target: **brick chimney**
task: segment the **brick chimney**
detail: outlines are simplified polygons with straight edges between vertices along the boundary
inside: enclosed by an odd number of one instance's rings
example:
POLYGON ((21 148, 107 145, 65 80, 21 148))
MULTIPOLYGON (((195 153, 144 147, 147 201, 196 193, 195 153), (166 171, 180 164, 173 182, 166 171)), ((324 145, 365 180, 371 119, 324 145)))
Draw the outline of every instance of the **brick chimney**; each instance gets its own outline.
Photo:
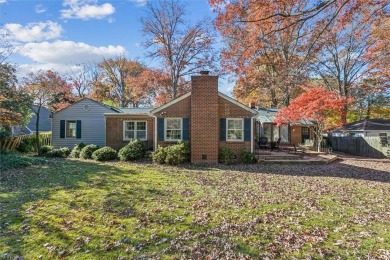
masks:
POLYGON ((208 163, 218 163, 219 139, 219 125, 218 102, 218 76, 211 76, 208 71, 201 71, 199 75, 191 77, 192 84, 191 97, 191 163, 198 163, 204 162, 208 163))
POLYGON ((256 107, 256 102, 252 101, 249 103, 249 107, 252 109, 255 109, 256 107))

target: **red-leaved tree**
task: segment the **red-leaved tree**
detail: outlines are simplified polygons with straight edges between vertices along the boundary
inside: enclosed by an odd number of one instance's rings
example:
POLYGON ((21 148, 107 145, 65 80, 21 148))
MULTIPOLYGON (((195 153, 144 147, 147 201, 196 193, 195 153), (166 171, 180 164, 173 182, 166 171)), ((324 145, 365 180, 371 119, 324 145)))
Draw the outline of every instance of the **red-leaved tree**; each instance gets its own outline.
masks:
POLYGON ((318 152, 320 149, 320 145, 322 141, 324 131, 336 127, 341 126, 344 108, 344 104, 349 101, 343 97, 339 97, 337 93, 328 91, 322 88, 314 87, 315 88, 310 88, 304 93, 299 96, 295 99, 291 101, 290 105, 281 109, 276 116, 275 122, 277 125, 286 124, 293 124, 303 119, 310 120, 317 125, 314 129, 316 138, 317 148, 318 152))

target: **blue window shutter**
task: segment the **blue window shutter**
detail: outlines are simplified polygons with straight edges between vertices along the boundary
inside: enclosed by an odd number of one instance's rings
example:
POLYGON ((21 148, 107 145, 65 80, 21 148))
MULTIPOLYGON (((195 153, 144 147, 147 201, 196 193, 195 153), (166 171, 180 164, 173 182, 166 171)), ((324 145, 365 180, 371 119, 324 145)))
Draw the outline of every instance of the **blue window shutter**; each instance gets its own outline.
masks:
POLYGON ((164 141, 164 118, 157 118, 157 127, 158 137, 158 141, 164 141))
POLYGON ((251 118, 245 118, 244 121, 244 141, 250 141, 251 139, 251 118))
POLYGON ((220 141, 226 141, 226 118, 220 118, 220 141))
POLYGON ((189 141, 189 118, 184 118, 182 119, 183 121, 183 136, 182 140, 185 141, 189 141))
POLYGON ((65 120, 60 120, 60 138, 65 138, 65 120))
POLYGON ((81 120, 77 120, 76 123, 76 138, 79 139, 81 138, 81 120))

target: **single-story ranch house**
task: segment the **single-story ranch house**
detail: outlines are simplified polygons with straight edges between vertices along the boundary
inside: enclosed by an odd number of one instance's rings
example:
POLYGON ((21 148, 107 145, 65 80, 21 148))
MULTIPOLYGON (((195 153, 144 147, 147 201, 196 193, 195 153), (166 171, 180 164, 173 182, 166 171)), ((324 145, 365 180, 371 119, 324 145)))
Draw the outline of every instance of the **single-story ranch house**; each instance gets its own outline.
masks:
MULTIPOLYGON (((150 150, 154 150, 159 146, 165 146, 176 143, 180 140, 189 141, 191 149, 191 162, 218 162, 219 151, 221 147, 227 147, 233 150, 234 156, 238 158, 240 153, 243 149, 253 152, 256 147, 256 139, 261 135, 270 136, 269 141, 273 141, 276 137, 281 136, 284 142, 295 141, 300 144, 304 138, 308 138, 302 130, 304 126, 287 126, 279 128, 271 123, 269 127, 261 121, 262 117, 257 117, 258 111, 254 108, 246 106, 218 91, 218 77, 209 75, 207 71, 191 77, 192 85, 192 91, 156 108, 114 108, 88 98, 83 99, 57 112, 52 115, 52 143, 54 147, 67 147, 71 148, 77 143, 94 144, 101 146, 109 146, 117 150, 123 147, 131 140, 138 139, 144 141, 150 150), (284 132, 292 130, 292 134, 284 132)), ((265 116, 263 111, 259 110, 260 115, 265 116)))
POLYGON ((219 148, 225 146, 231 148, 238 157, 242 148, 253 152, 254 144, 254 118, 257 112, 250 108, 219 92, 218 91, 218 77, 209 75, 208 72, 202 72, 200 76, 192 76, 192 91, 177 98, 157 108, 130 108, 116 109, 86 98, 68 107, 53 114, 52 119, 52 143, 54 147, 73 147, 76 143, 96 144, 100 146, 106 145, 118 150, 126 145, 130 140, 135 139, 146 141, 150 149, 155 149, 158 145, 163 146, 176 143, 180 140, 190 141, 191 150, 191 162, 218 162, 219 148))

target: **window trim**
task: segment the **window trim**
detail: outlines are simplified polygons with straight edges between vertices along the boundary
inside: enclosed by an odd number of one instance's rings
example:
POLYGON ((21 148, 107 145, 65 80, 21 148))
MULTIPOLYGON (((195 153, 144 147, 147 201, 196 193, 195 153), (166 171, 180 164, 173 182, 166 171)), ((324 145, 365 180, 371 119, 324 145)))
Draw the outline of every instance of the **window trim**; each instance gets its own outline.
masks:
MULTIPOLYGON (((244 118, 226 118, 226 141, 229 142, 244 142, 245 127, 244 124, 244 118), (229 120, 240 120, 242 123, 242 127, 241 131, 242 131, 241 139, 229 139, 228 130, 229 132, 228 124, 229 120)), ((235 129, 233 130, 237 130, 239 129, 235 129)))
POLYGON ((65 120, 65 138, 68 139, 76 139, 77 137, 77 120, 65 120), (74 137, 72 136, 68 136, 68 122, 74 122, 75 126, 75 133, 74 137))
MULTIPOLYGON (((177 117, 166 117, 168 118, 164 118, 164 141, 169 142, 175 142, 183 140, 183 118, 177 117), (181 138, 179 139, 167 139, 167 120, 171 120, 169 119, 179 119, 180 121, 180 134, 181 138)), ((171 128, 170 130, 172 130, 171 128)))
MULTIPOLYGON (((123 123, 123 135, 122 137, 123 141, 130 141, 133 139, 129 138, 125 138, 125 132, 129 130, 126 130, 126 123, 129 122, 135 122, 135 128, 138 122, 144 122, 145 124, 145 135, 145 139, 138 139, 137 132, 138 130, 136 129, 134 129, 136 137, 134 140, 147 141, 148 139, 148 130, 147 121, 145 120, 124 120, 123 123)), ((140 130, 140 131, 144 131, 144 130, 140 130)))

